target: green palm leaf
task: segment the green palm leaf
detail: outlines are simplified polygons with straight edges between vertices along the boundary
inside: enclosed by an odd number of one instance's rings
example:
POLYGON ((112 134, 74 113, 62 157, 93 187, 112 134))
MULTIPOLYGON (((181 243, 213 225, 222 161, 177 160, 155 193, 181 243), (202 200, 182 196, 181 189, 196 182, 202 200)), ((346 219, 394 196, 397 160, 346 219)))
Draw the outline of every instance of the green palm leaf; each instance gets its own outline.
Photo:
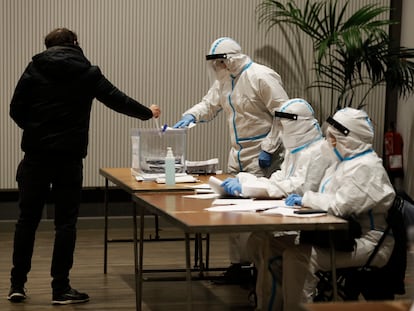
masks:
MULTIPOLYGON (((266 24, 268 33, 272 28, 287 24, 292 29, 298 29, 308 36, 312 41, 314 50, 314 65, 313 69, 316 73, 317 79, 310 84, 311 88, 325 88, 338 95, 337 108, 352 105, 356 88, 364 86, 369 87, 367 93, 380 84, 387 83, 389 87, 398 89, 401 95, 411 94, 414 90, 414 62, 414 50, 401 47, 392 50, 389 36, 386 30, 394 21, 380 17, 389 11, 388 7, 373 4, 363 6, 346 19, 346 12, 349 1, 340 7, 337 0, 315 1, 308 0, 300 7, 292 0, 285 4, 275 0, 264 0, 257 7, 256 11, 258 15, 259 24, 266 24)), ((359 103, 358 108, 365 104, 359 103)))

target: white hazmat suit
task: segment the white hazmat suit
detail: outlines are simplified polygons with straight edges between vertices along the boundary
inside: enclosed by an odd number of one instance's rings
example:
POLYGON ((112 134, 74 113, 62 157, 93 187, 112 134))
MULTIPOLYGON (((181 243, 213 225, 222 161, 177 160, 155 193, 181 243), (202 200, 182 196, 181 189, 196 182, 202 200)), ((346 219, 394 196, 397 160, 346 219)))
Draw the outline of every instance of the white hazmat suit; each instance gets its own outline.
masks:
POLYGON ((258 177, 252 174, 244 173, 239 173, 237 176, 242 186, 242 193, 249 197, 249 188, 265 188, 270 198, 282 198, 291 193, 297 193, 301 195, 308 190, 317 190, 326 168, 330 165, 332 157, 323 156, 325 155, 320 151, 328 146, 321 147, 327 142, 324 141, 318 121, 314 117, 314 112, 309 103, 302 99, 290 99, 277 111, 287 114, 288 117, 276 118, 276 125, 281 128, 281 136, 283 144, 285 148, 285 156, 280 169, 273 173, 270 178, 258 177), (289 114, 296 117, 296 119, 289 119, 289 114))
MULTIPOLYGON (((278 138, 279 132, 273 126, 274 112, 288 97, 282 86, 281 78, 276 72, 265 66, 255 63, 246 55, 242 53, 239 44, 230 38, 223 37, 216 40, 212 45, 207 58, 212 57, 212 60, 207 60, 215 75, 215 80, 208 92, 199 103, 183 113, 183 115, 191 114, 195 117, 196 122, 207 122, 215 118, 222 109, 226 114, 231 137, 231 148, 228 160, 228 172, 235 174, 242 171, 251 173, 260 176, 266 175, 268 170, 273 168, 265 170, 259 167, 258 156, 261 150, 273 154, 280 148, 281 142, 278 138), (219 60, 226 65, 226 69, 220 69, 216 64, 219 60), (225 58, 213 58, 218 55, 224 55, 225 58)), ((274 158, 278 162, 278 153, 274 158)))
MULTIPOLYGON (((259 178, 247 173, 239 173, 238 177, 241 184, 243 194, 249 193, 249 188, 265 187, 270 198, 282 198, 291 193, 297 193, 301 195, 308 190, 317 190, 327 168, 332 164, 334 159, 326 154, 327 142, 322 136, 321 130, 318 122, 314 117, 314 112, 309 103, 302 99, 291 99, 282 105, 276 114, 282 116, 277 118, 281 131, 282 140, 285 147, 285 156, 280 170, 273 173, 269 179, 263 177, 259 178)), ((281 297, 281 290, 277 291, 276 284, 273 285, 274 292, 272 289, 272 278, 268 268, 269 259, 281 255, 284 248, 293 246, 298 232, 264 232, 262 233, 253 233, 248 242, 248 252, 254 263, 258 272, 256 289, 258 310, 267 310, 273 296, 277 293, 281 297)))
MULTIPOLYGON (((210 70, 213 74, 214 81, 208 92, 199 103, 183 113, 183 116, 192 115, 196 122, 207 122, 213 120, 223 109, 226 114, 227 121, 231 138, 231 146, 228 158, 228 164, 227 173, 236 174, 240 172, 247 172, 260 176, 268 176, 280 167, 281 158, 280 154, 283 150, 278 130, 274 125, 274 111, 280 107, 289 97, 283 88, 280 76, 273 70, 263 65, 258 64, 252 61, 249 56, 243 54, 240 45, 232 39, 227 37, 223 37, 214 41, 206 57, 210 70), (271 165, 262 169, 259 165, 259 154, 263 151, 271 155, 271 165)), ((230 251, 230 260, 232 264, 246 263, 250 262, 245 252, 248 233, 237 233, 229 235, 230 251)))
MULTIPOLYGON (((375 247, 387 225, 386 220, 387 212, 393 202, 395 193, 380 159, 372 148, 372 144, 374 132, 371 122, 364 111, 351 108, 346 108, 337 112, 333 118, 328 119, 327 139, 336 138, 336 147, 334 143, 331 149, 341 161, 336 167, 328 170, 320 186, 319 192, 306 191, 302 199, 302 205, 313 208, 324 209, 334 215, 342 217, 354 215, 362 228, 362 236, 356 240, 355 251, 347 252, 336 251, 336 268, 363 266, 375 247)), ((326 271, 330 269, 330 254, 328 249, 307 245, 300 245, 285 250, 283 254, 283 290, 284 310, 295 310, 300 302, 312 302, 318 280, 314 273, 319 270, 326 271)), ((371 264, 380 268, 386 264, 393 250, 394 240, 392 236, 387 236, 371 264)))

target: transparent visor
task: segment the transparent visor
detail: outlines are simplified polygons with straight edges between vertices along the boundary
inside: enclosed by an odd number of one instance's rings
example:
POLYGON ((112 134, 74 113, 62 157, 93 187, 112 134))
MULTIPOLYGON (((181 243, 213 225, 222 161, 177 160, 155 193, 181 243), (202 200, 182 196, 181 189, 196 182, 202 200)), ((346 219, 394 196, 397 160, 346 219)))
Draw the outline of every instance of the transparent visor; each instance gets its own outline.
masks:
POLYGON ((214 54, 212 55, 208 55, 206 56, 207 64, 207 68, 210 81, 210 84, 212 84, 217 80, 222 81, 230 76, 226 66, 227 54, 214 54))
POLYGON ((350 132, 350 130, 346 127, 334 119, 330 116, 329 116, 326 121, 326 122, 332 126, 344 135, 347 136, 350 132))
POLYGON ((327 140, 330 145, 333 145, 334 140, 336 143, 336 138, 333 132, 332 133, 332 128, 330 128, 328 127, 326 131, 325 136, 327 140))

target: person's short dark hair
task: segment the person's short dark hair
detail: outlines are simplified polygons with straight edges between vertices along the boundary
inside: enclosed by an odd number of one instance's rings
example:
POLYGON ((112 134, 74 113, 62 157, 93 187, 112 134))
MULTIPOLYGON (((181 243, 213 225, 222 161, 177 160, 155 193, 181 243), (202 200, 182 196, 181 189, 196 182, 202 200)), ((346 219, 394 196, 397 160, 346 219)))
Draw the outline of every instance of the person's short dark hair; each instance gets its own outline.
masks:
POLYGON ((44 42, 47 49, 51 47, 56 46, 78 45, 77 36, 74 32, 66 28, 57 28, 49 33, 45 38, 44 42))

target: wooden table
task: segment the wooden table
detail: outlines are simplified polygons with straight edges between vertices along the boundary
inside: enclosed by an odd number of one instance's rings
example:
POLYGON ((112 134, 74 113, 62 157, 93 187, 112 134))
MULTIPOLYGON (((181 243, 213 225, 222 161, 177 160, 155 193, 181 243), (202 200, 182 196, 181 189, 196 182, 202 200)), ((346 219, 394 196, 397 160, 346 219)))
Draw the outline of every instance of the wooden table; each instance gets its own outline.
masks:
MULTIPOLYGON (((153 194, 159 192, 186 192, 190 193, 194 192, 194 188, 192 186, 208 182, 209 175, 201 175, 196 178, 200 181, 196 183, 178 183, 173 186, 168 186, 164 184, 158 184, 153 181, 137 181, 131 172, 131 168, 99 168, 99 174, 105 178, 104 207, 104 272, 106 275, 107 271, 108 243, 109 242, 108 235, 108 214, 109 202, 108 198, 109 182, 113 183, 115 186, 120 188, 130 194, 137 193, 143 193, 145 192, 153 194)), ((200 250, 195 252, 200 255, 199 257, 200 261, 202 260, 201 237, 197 232, 196 237, 199 241, 198 246, 200 250)), ((158 239, 158 215, 155 213, 156 221, 156 239, 158 239)), ((217 178, 224 179, 231 176, 227 174, 220 175, 215 175, 217 178)), ((206 255, 206 266, 208 269, 208 249, 206 255)), ((203 264, 201 261, 200 268, 202 269, 203 264)), ((135 203, 133 203, 133 209, 135 209, 135 203)))
MULTIPOLYGON (((185 238, 186 275, 188 290, 188 308, 191 309, 191 278, 190 255, 190 233, 218 233, 241 232, 268 231, 297 230, 328 230, 331 232, 334 230, 346 229, 348 224, 345 220, 329 215, 318 217, 305 218, 277 216, 264 216, 259 213, 246 212, 242 213, 238 212, 209 212, 204 209, 211 206, 212 200, 187 198, 183 197, 186 193, 181 192, 157 192, 157 196, 150 193, 136 193, 132 194, 132 199, 140 209, 140 226, 139 240, 136 235, 134 240, 139 241, 139 258, 135 258, 135 277, 136 299, 136 310, 141 310, 142 296, 143 247, 144 210, 163 217, 170 223, 184 232, 185 238)), ((331 247, 331 260, 333 279, 336 280, 335 257, 335 252, 333 247, 331 247)), ((137 218, 136 207, 134 207, 134 234, 137 235, 137 218)), ((336 291, 336 282, 333 282, 334 292, 336 291)), ((137 244, 135 244, 135 249, 134 253, 137 254, 137 244)))

